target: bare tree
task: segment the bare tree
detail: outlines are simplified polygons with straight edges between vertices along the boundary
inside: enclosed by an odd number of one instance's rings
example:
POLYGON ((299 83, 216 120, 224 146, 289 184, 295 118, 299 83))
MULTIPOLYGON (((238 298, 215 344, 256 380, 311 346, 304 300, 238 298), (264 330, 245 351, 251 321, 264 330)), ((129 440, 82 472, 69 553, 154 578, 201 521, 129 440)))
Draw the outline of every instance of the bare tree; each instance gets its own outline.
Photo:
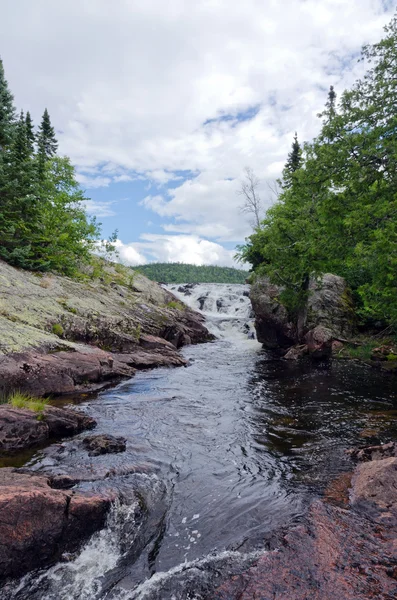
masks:
POLYGON ((238 193, 244 199, 244 203, 240 207, 241 213, 248 213, 253 215, 253 221, 254 227, 260 227, 260 216, 262 207, 261 204, 261 199, 258 190, 260 182, 251 168, 247 166, 244 170, 245 175, 238 193))

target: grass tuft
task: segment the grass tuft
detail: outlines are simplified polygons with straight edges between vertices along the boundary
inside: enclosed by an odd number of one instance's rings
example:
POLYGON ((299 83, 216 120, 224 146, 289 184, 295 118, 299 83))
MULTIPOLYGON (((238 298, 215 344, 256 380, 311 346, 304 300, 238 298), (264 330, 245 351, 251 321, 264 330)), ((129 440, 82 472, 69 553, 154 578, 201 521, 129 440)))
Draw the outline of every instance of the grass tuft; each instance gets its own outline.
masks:
POLYGON ((15 408, 32 410, 34 412, 41 413, 45 408, 48 403, 48 401, 44 399, 39 399, 22 392, 14 391, 9 395, 7 402, 15 408))

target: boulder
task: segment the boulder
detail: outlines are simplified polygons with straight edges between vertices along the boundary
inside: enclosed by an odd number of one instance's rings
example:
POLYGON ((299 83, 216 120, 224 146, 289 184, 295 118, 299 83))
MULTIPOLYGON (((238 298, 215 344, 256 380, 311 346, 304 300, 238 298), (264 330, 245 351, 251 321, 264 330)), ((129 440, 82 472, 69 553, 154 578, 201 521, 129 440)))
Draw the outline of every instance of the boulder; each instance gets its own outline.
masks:
POLYGON ((87 429, 92 429, 96 424, 95 420, 84 413, 73 410, 49 406, 45 408, 41 415, 26 409, 18 409, 6 404, 0 406, 0 455, 6 455, 15 453, 25 449, 43 445, 51 439, 75 435, 87 429))
POLYGON ((314 358, 320 359, 330 357, 332 353, 333 334, 331 330, 321 325, 317 325, 314 329, 310 330, 304 337, 308 350, 309 354, 314 358))
POLYGON ((355 325, 355 316, 353 303, 349 289, 344 278, 331 274, 325 274, 319 279, 311 279, 309 285, 309 295, 307 303, 307 314, 305 326, 307 331, 321 325, 330 330, 335 338, 346 338, 351 336, 355 325))
POLYGON ((279 298, 282 288, 272 284, 266 279, 259 279, 251 286, 250 295, 251 301, 255 315, 255 325, 258 341, 262 343, 265 347, 270 349, 289 348, 298 342, 297 328, 290 320, 287 309, 281 304, 279 298))
POLYGON ((106 434, 97 434, 99 435, 90 436, 83 439, 83 445, 88 451, 89 456, 96 456, 104 454, 125 452, 126 448, 126 439, 122 437, 118 437, 106 434))
POLYGON ((37 475, 21 473, 9 468, 2 468, 0 472, 0 531, 0 578, 20 577, 31 570, 57 561, 64 551, 73 551, 95 531, 103 526, 110 506, 117 496, 116 492, 109 491, 100 493, 77 492, 54 489, 50 487, 48 478, 37 475))
MULTIPOLYGON (((315 358, 322 358, 328 356, 332 353, 332 342, 336 339, 349 337, 352 333, 354 325, 354 313, 352 301, 345 280, 341 277, 330 274, 324 274, 320 280, 314 279, 310 280, 306 305, 300 310, 299 314, 293 317, 289 314, 287 309, 280 301, 280 295, 284 288, 270 283, 266 278, 258 279, 251 287, 250 296, 255 316, 255 325, 258 340, 268 349, 286 349, 295 346, 306 345, 309 353, 315 358)), ((299 353, 298 349, 289 354, 288 358, 296 358, 299 353)))

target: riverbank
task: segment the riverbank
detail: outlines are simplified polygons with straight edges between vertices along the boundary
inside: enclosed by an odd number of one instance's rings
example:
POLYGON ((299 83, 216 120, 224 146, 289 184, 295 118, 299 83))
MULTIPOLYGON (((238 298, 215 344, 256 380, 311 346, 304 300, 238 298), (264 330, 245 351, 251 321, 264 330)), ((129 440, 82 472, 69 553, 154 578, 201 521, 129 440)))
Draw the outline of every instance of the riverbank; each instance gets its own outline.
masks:
POLYGON ((124 377, 132 377, 136 369, 164 366, 178 366, 186 364, 177 351, 182 345, 207 341, 213 338, 203 324, 203 317, 177 302, 173 296, 157 284, 121 265, 106 264, 99 277, 78 281, 50 274, 43 275, 16 269, 0 260, 0 392, 3 396, 15 389, 38 396, 58 395, 97 390, 124 377))

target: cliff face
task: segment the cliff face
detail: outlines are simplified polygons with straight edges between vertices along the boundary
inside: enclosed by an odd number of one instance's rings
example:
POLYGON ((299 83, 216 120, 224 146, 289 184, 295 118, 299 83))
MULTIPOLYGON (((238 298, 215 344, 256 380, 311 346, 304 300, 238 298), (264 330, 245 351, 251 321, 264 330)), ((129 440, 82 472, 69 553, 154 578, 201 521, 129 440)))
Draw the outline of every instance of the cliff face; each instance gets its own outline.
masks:
POLYGON ((186 344, 203 342, 213 338, 204 326, 202 316, 176 302, 171 294, 143 276, 121 266, 108 266, 102 278, 80 282, 55 275, 39 275, 16 269, 0 260, 0 392, 15 388, 41 395, 68 393, 78 390, 94 389, 114 379, 134 374, 136 368, 186 364, 176 349, 186 344))
POLYGON ((258 340, 267 348, 285 350, 292 348, 285 357, 290 358, 296 358, 308 353, 321 357, 326 354, 331 352, 333 341, 351 336, 355 319, 350 293, 344 279, 338 276, 330 274, 324 274, 320 280, 311 280, 309 284, 307 301, 296 316, 292 317, 286 308, 280 301, 280 295, 284 288, 272 284, 266 279, 260 279, 252 285, 250 295, 255 315, 255 324, 258 340))

